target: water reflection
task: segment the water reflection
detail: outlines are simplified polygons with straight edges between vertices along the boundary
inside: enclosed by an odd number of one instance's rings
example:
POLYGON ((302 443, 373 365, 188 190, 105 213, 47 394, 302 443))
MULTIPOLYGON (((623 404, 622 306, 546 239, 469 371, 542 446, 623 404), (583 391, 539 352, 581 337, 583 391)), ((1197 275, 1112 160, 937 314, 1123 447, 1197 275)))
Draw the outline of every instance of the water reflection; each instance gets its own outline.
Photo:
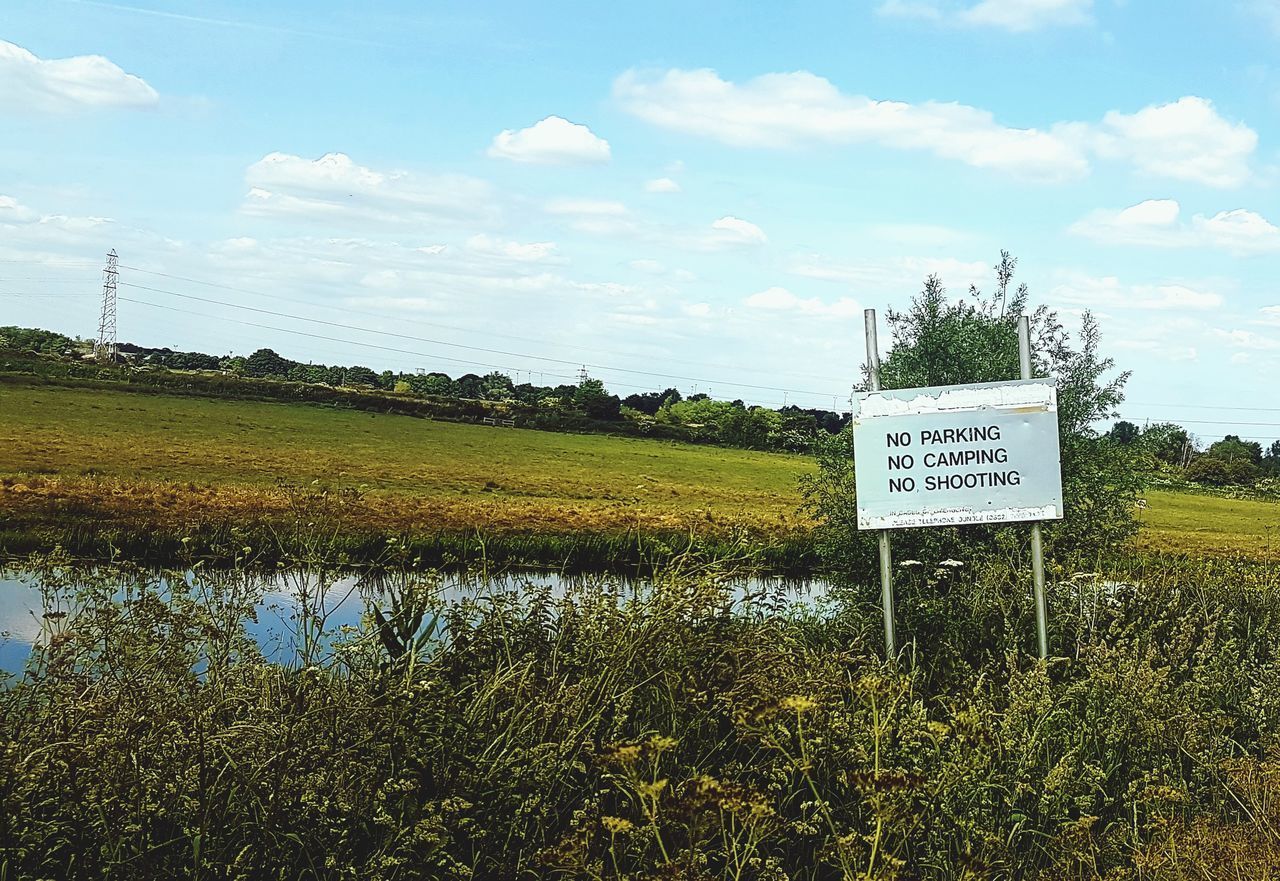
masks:
MULTIPOLYGON (((298 657, 315 640, 326 641, 344 628, 358 628, 371 603, 385 608, 389 576, 381 571, 330 576, 307 570, 290 570, 266 575, 240 572, 186 572, 182 576, 199 591, 215 591, 240 598, 257 613, 244 625, 268 659, 282 663, 298 657), (311 615, 300 614, 305 607, 311 615)), ((19 569, 0 569, 0 671, 21 672, 33 644, 47 639, 75 615, 68 602, 79 586, 92 580, 114 587, 120 597, 144 582, 163 595, 170 588, 165 573, 103 567, 78 573, 59 570, 55 576, 19 569)), ((445 604, 511 593, 524 595, 545 590, 552 598, 562 598, 570 589, 590 585, 601 586, 624 601, 651 588, 649 580, 612 575, 571 575, 542 571, 511 571, 496 574, 454 573, 441 575, 436 593, 445 604)), ((821 579, 785 580, 770 575, 738 578, 728 583, 733 600, 760 608, 780 608, 791 605, 812 605, 828 593, 828 584, 821 579)))

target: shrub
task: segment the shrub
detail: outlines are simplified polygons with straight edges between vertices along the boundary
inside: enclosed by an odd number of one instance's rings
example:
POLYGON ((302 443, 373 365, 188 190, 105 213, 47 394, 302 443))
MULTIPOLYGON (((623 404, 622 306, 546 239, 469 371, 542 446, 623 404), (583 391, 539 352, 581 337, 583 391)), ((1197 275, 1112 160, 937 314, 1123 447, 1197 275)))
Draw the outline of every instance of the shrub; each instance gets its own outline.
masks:
MULTIPOLYGON (((1095 557, 1115 548, 1137 531, 1134 506, 1141 484, 1138 449, 1099 435, 1093 425, 1115 413, 1128 373, 1107 378, 1115 365, 1098 354, 1100 331, 1091 315, 1085 312, 1078 337, 1073 342, 1052 311, 1042 306, 1034 311, 1031 319, 1035 374, 1057 380, 1064 520, 1045 524, 1047 550, 1062 559, 1095 557)), ((967 299, 951 301, 937 276, 930 276, 907 312, 889 311, 893 342, 880 370, 884 387, 889 389, 1007 380, 1019 377, 1017 319, 1027 308, 1029 293, 1025 285, 1010 290, 1016 262, 1005 252, 996 270, 997 288, 989 298, 972 288, 967 299)), ((867 574, 875 565, 874 535, 857 531, 852 434, 847 428, 841 436, 820 440, 816 447, 819 473, 802 481, 806 510, 820 523, 815 539, 833 571, 867 574)), ((975 526, 954 528, 898 531, 894 541, 901 555, 929 560, 1009 552, 1023 543, 1026 530, 975 526)))

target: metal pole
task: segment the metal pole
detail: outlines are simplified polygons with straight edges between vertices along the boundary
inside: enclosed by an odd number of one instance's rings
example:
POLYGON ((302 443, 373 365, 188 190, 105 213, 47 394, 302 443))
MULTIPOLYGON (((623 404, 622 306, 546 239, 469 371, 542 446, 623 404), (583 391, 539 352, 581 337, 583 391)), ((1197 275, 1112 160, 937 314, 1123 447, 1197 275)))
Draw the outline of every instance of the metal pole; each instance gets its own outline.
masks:
MULTIPOLYGON (((892 663, 896 661, 897 653, 896 646, 894 602, 890 533, 888 529, 879 531, 878 540, 886 651, 886 657, 892 663)), ((865 309, 864 314, 868 370, 871 391, 881 390, 880 373, 880 363, 878 350, 876 316, 875 309, 865 309)))
MULTIPOLYGON (((1033 595, 1035 607, 1039 655, 1041 659, 1047 659, 1049 654, 1047 627, 1048 614, 1046 597, 1041 526, 1038 521, 1031 524, 1031 543, 1033 586, 1033 595)), ((1020 370, 1020 379, 1032 379, 1032 369, 1029 324, 1029 318, 1024 315, 1019 318, 1018 327, 1020 370)))

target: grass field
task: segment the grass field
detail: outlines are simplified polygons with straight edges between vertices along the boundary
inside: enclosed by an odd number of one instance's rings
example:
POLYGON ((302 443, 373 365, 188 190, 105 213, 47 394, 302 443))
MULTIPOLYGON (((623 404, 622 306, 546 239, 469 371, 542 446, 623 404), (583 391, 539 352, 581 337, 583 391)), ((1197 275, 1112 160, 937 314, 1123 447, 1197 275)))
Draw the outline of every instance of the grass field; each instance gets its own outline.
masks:
POLYGON ((1194 493, 1150 491, 1145 496, 1149 506, 1139 515, 1143 527, 1138 539, 1139 546, 1158 551, 1180 551, 1196 555, 1230 553, 1271 560, 1280 558, 1280 502, 1224 498, 1194 493))
POLYGON ((480 500, 496 499, 544 502, 560 507, 609 509, 620 505, 663 514, 697 513, 770 520, 794 518, 797 477, 814 466, 803 457, 633 439, 495 428, 312 406, 134 394, 122 391, 0 384, 0 474, 29 473, 224 484, 273 484, 278 477, 305 484, 314 479, 364 487, 375 495, 480 500))
MULTIPOLYGON (((75 511, 104 517, 145 509, 154 521, 188 526, 218 513, 233 517, 274 504, 263 492, 280 478, 307 486, 312 480, 365 489, 364 525, 396 528, 549 532, 706 529, 746 528, 758 535, 793 536, 808 525, 798 512, 797 478, 815 467, 804 457, 624 438, 505 429, 301 405, 138 394, 112 389, 79 389, 9 381, 0 383, 0 512, 75 511)), ((1245 554, 1261 559, 1280 559, 1280 504, 1152 491, 1139 544, 1154 551, 1245 554)))

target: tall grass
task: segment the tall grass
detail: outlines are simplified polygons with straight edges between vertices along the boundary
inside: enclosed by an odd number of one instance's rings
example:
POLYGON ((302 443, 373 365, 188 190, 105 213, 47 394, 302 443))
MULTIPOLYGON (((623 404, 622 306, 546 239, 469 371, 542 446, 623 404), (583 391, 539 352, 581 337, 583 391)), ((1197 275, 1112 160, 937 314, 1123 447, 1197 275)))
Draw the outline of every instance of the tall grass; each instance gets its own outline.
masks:
POLYGON ((1054 646, 1061 655, 1046 666, 1030 658, 1031 606, 1019 574, 994 566, 904 568, 899 600, 908 645, 896 666, 882 663, 874 586, 847 585, 817 611, 785 606, 774 596, 733 600, 731 567, 691 553, 671 558, 644 595, 622 595, 607 583, 574 587, 560 598, 538 588, 444 603, 434 578, 402 568, 386 572, 361 627, 341 630, 327 623, 324 572, 299 569, 296 653, 287 663, 269 663, 245 632, 261 583, 241 570, 159 580, 140 571, 85 577, 54 557, 38 559, 54 615, 26 670, 0 694, 0 877, 101 878, 1170 878, 1260 877, 1279 860, 1280 597, 1275 580, 1169 565, 1122 584, 1085 574, 1056 579, 1051 589, 1054 646))

